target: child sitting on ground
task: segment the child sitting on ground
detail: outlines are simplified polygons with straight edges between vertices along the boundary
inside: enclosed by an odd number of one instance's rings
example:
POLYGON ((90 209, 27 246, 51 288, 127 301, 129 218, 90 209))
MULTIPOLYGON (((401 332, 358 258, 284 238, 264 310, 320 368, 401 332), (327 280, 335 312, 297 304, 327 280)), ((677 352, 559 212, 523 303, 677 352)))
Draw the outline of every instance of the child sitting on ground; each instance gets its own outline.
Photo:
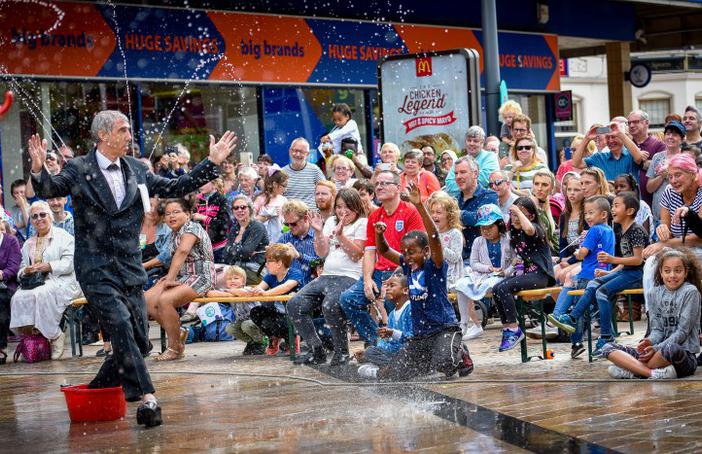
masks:
POLYGON ((622 257, 615 257, 603 251, 598 254, 598 263, 616 265, 616 268, 609 272, 599 269, 595 271, 595 279, 588 283, 584 294, 578 301, 568 318, 564 317, 560 326, 567 332, 573 327, 569 322, 577 322, 584 314, 587 309, 596 301, 599 309, 600 335, 595 348, 594 354, 600 356, 602 347, 607 343, 614 341, 612 334, 612 310, 617 293, 625 290, 638 288, 642 287, 643 269, 643 251, 648 244, 648 234, 642 226, 634 221, 639 208, 639 201, 637 195, 632 192, 622 192, 614 198, 612 213, 614 221, 621 226, 622 232, 620 243, 622 257))
MULTIPOLYGON (((577 301, 577 297, 568 295, 569 291, 593 286, 598 281, 592 281, 596 277, 601 277, 609 268, 609 264, 599 259, 598 254, 604 253, 609 257, 614 256, 615 246, 615 235, 613 229, 607 224, 610 214, 610 206, 608 200, 602 196, 592 196, 585 201, 584 208, 585 221, 590 226, 580 248, 575 252, 574 257, 578 260, 582 260, 581 270, 573 280, 573 287, 563 287, 556 302, 554 312, 548 315, 548 319, 555 325, 569 334, 574 334, 571 338, 572 344, 571 357, 576 358, 585 351, 582 341, 582 334, 576 331, 575 325, 584 311, 589 307, 589 303, 573 313, 578 314, 578 318, 567 315, 568 310, 577 301)), ((587 301, 594 302, 583 296, 580 301, 587 301)), ((591 290, 593 296, 599 285, 591 290)), ((611 321, 605 320, 605 325, 611 325, 611 321)), ((609 311, 604 311, 611 314, 611 307, 609 311)), ((582 304, 578 301, 578 307, 582 304)))
POLYGON ((498 283, 512 274, 513 268, 512 264, 515 258, 514 252, 510 246, 501 210, 496 204, 488 204, 480 207, 477 212, 477 221, 475 225, 480 227, 481 235, 474 240, 471 251, 470 262, 470 272, 456 283, 458 302, 464 341, 476 338, 483 333, 482 320, 478 319, 474 306, 474 302, 482 299, 498 283), (467 326, 469 317, 473 323, 471 327, 467 326))
MULTIPOLYGON (((235 303, 233 306, 236 320, 225 327, 226 332, 237 339, 246 342, 246 346, 243 352, 244 355, 260 355, 264 353, 265 346, 263 343, 264 338, 260 330, 250 319, 250 310, 258 305, 258 303, 235 303)), ((224 270, 225 286, 225 290, 209 290, 206 297, 238 297, 250 295, 250 290, 245 287, 246 277, 246 273, 243 268, 236 266, 229 266, 224 270)))
MULTIPOLYGON (((300 255, 291 244, 274 243, 268 246, 265 253, 265 265, 268 273, 256 287, 251 287, 249 291, 251 296, 274 296, 285 295, 299 290, 303 281, 302 272, 296 268, 291 268, 292 261, 300 255)), ((288 325, 284 306, 280 303, 263 303, 260 305, 252 308, 250 312, 251 319, 269 339, 269 344, 264 353, 270 355, 276 355, 280 349, 279 344, 281 339, 286 338, 288 331, 288 325)))
POLYGON ((391 311, 387 318, 387 326, 381 326, 378 330, 379 340, 377 345, 370 347, 364 351, 359 351, 355 355, 359 362, 365 362, 381 366, 389 364, 405 342, 412 337, 412 320, 407 279, 405 275, 396 272, 384 282, 381 291, 381 300, 387 299, 395 305, 395 309, 391 311))
POLYGON ((393 380, 405 380, 439 371, 451 378, 457 371, 461 377, 472 372, 473 367, 472 360, 461 344, 461 331, 452 306, 448 300, 447 285, 448 264, 444 259, 443 248, 435 225, 421 200, 419 189, 415 185, 409 184, 409 200, 417 208, 427 232, 413 230, 403 236, 401 243, 402 255, 389 247, 383 234, 388 227, 382 222, 378 222, 374 225, 377 253, 396 264, 400 265, 409 282, 409 296, 411 303, 413 337, 407 341, 388 365, 381 368, 371 364, 362 365, 357 372, 363 377, 393 380))
POLYGON ((614 364, 607 369, 612 378, 637 378, 666 379, 681 378, 693 375, 697 367, 696 353, 700 352, 700 288, 702 276, 698 263, 692 252, 686 249, 664 249, 659 255, 659 259, 654 279, 655 285, 646 296, 650 325, 650 334, 639 342, 636 348, 611 343, 604 345, 602 355, 614 364))
POLYGON ((554 284, 555 280, 550 248, 545 229, 539 221, 537 207, 533 200, 529 197, 519 197, 510 208, 510 245, 523 264, 523 271, 503 280, 495 286, 493 291, 494 299, 503 326, 501 343, 499 347, 500 352, 512 349, 524 339, 524 334, 518 324, 515 294, 523 290, 545 288, 554 284))

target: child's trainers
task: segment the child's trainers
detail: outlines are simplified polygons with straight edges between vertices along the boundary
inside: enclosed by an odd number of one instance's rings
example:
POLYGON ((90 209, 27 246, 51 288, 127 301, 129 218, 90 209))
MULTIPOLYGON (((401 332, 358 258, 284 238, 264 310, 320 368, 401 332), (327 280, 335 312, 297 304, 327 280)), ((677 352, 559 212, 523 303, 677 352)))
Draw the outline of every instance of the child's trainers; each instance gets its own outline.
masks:
POLYGON ((634 373, 615 365, 612 365, 608 367, 608 372, 611 377, 617 379, 634 379, 635 377, 634 373))
POLYGON ((463 377, 467 376, 472 373, 474 368, 474 364, 467 349, 462 346, 461 351, 461 364, 459 364, 458 373, 459 377, 463 377))
POLYGON ((572 334, 576 332, 575 322, 569 315, 565 314, 556 315, 554 314, 548 314, 547 317, 551 323, 567 333, 572 334))
POLYGON ((373 379, 377 378, 377 374, 379 367, 373 364, 362 364, 358 369, 358 373, 360 377, 366 378, 373 379))
POLYGON ((478 337, 483 334, 484 331, 482 327, 478 324, 473 324, 471 327, 466 329, 465 333, 462 337, 462 341, 467 341, 478 337))
POLYGON ((602 350, 604 346, 608 343, 614 342, 614 338, 603 338, 601 337, 597 339, 595 350, 592 352, 592 356, 594 356, 598 357, 602 356, 602 350))
POLYGON ((651 370, 651 376, 648 378, 657 380, 666 379, 673 379, 677 378, 677 373, 673 365, 669 365, 669 366, 662 368, 655 369, 651 370))
POLYGON ((516 331, 507 328, 503 330, 502 336, 502 340, 499 349, 500 353, 501 352, 509 350, 513 348, 520 342, 524 339, 524 334, 519 326, 516 331))
POLYGON ((279 345, 281 339, 278 337, 271 337, 269 340, 268 346, 265 351, 266 354, 271 356, 275 356, 280 350, 279 345))
POLYGON ((571 352, 571 358, 574 359, 581 355, 581 354, 585 352, 586 349, 582 343, 577 343, 572 345, 571 352))

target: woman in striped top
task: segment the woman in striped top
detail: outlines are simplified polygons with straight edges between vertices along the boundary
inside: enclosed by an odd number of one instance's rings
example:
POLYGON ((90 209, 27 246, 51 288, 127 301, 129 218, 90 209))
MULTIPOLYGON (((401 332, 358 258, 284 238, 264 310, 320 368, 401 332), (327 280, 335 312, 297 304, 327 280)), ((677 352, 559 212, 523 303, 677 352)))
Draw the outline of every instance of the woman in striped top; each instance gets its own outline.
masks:
POLYGON ((519 195, 529 196, 533 185, 533 177, 539 170, 548 169, 547 165, 539 160, 536 153, 537 147, 535 141, 530 137, 526 137, 516 140, 511 151, 511 155, 513 162, 505 167, 506 170, 512 173, 512 190, 519 195))

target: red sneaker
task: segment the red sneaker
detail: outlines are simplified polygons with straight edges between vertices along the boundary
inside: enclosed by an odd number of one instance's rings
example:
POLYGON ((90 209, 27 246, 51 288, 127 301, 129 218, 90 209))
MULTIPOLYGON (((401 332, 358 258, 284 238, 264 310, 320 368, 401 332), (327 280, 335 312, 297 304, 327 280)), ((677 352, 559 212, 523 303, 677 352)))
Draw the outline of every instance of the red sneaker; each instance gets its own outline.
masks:
POLYGON ((276 355, 280 350, 279 345, 281 339, 277 337, 271 337, 268 346, 265 351, 266 354, 272 356, 276 355))

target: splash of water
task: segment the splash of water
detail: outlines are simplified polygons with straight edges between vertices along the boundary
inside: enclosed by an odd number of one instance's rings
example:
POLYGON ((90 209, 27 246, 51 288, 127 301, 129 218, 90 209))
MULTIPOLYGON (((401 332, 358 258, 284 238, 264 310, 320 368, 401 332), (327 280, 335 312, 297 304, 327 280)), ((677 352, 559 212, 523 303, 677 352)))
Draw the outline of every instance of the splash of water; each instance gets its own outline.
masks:
MULTIPOLYGON (((2 8, 3 4, 11 2, 15 3, 32 4, 51 9, 56 13, 56 20, 47 30, 34 34, 29 34, 20 39, 23 41, 26 40, 33 40, 41 38, 43 35, 47 35, 51 33, 59 27, 66 13, 53 3, 46 2, 41 0, 0 0, 0 9, 2 8)), ((4 41, 0 39, 0 44, 4 44, 4 41)))
POLYGON ((157 139, 154 143, 151 151, 149 155, 149 160, 151 160, 155 151, 161 140, 171 118, 178 106, 182 97, 190 85, 197 75, 197 72, 205 65, 213 61, 217 61, 221 60, 223 55, 221 54, 209 58, 201 60, 194 70, 190 78, 187 80, 175 101, 172 108, 164 120, 162 128, 158 135, 157 139))
POLYGON ((31 94, 27 93, 17 79, 8 73, 7 69, 4 65, 0 64, 0 74, 5 79, 9 81, 11 86, 21 101, 27 108, 30 113, 40 125, 48 124, 53 134, 49 134, 49 139, 52 147, 57 148, 57 143, 53 140, 53 136, 55 135, 61 143, 62 146, 66 147, 65 143, 58 132, 53 126, 50 120, 44 114, 39 106, 32 99, 31 94), (35 112, 35 111, 39 113, 39 117, 35 112))
MULTIPOLYGON (((127 64, 126 55, 122 46, 121 39, 121 30, 118 20, 117 22, 116 5, 111 0, 107 0, 107 4, 112 7, 112 20, 115 26, 115 32, 117 45, 121 55, 123 64, 123 74, 127 98, 129 121, 131 126, 134 126, 131 97, 127 69, 127 64)), ((134 134, 132 134, 131 147, 134 148, 134 134)))

